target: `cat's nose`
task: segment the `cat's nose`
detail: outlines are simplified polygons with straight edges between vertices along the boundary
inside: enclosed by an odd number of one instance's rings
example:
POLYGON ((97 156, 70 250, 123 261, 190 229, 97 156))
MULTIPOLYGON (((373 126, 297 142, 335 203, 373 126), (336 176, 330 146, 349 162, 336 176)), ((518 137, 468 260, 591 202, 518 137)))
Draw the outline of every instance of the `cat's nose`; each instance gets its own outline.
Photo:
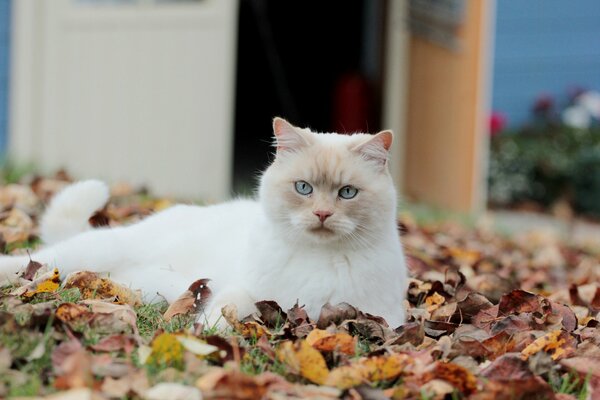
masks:
POLYGON ((322 224, 328 217, 330 217, 333 213, 329 211, 324 211, 316 210, 318 211, 313 211, 313 212, 319 219, 322 224))

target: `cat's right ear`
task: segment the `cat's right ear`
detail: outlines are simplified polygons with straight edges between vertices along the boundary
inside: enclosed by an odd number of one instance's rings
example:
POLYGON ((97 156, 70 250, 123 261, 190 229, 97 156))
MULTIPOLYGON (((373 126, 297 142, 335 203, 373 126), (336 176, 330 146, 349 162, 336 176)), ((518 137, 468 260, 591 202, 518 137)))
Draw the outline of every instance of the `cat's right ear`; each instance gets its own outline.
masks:
POLYGON ((274 145, 276 146, 278 154, 282 152, 291 151, 296 151, 310 144, 307 134, 301 129, 291 124, 283 118, 275 117, 273 121, 273 129, 275 137, 274 145))

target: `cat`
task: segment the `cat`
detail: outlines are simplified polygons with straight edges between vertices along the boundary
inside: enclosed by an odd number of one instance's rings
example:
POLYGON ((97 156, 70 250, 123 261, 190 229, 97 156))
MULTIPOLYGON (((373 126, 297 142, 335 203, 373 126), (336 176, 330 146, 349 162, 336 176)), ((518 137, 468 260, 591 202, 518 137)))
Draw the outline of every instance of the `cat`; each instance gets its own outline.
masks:
MULTIPOLYGON (((310 318, 316 320, 324 303, 348 302, 364 312, 383 317, 393 328, 403 323, 407 275, 405 260, 397 228, 397 197, 388 168, 388 155, 393 136, 391 131, 382 131, 375 135, 355 134, 316 133, 306 128, 299 128, 280 118, 273 119, 275 159, 261 176, 257 198, 233 200, 222 204, 208 206, 176 205, 129 226, 91 229, 87 220, 93 212, 103 207, 110 194, 105 183, 93 180, 74 183, 55 196, 41 221, 41 236, 47 246, 32 254, 31 259, 57 267, 63 274, 83 269, 108 273, 113 280, 141 289, 147 294, 158 293, 172 303, 196 279, 208 278, 212 296, 201 318, 208 324, 221 324, 221 307, 233 303, 242 317, 255 311, 254 302, 272 299, 286 310, 298 302, 304 306, 310 318)), ((30 260, 27 256, 0 256, 0 278, 15 277, 15 273, 30 260)))

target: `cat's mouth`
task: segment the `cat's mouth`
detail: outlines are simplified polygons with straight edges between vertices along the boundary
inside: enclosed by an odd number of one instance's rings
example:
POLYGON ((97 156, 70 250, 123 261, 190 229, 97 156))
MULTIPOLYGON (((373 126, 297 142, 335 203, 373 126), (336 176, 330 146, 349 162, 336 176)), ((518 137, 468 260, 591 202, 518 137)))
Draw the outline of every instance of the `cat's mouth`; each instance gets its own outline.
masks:
POLYGON ((316 234, 318 235, 322 235, 327 236, 332 235, 335 233, 334 230, 331 229, 323 225, 319 225, 321 226, 314 227, 310 229, 311 232, 316 234))

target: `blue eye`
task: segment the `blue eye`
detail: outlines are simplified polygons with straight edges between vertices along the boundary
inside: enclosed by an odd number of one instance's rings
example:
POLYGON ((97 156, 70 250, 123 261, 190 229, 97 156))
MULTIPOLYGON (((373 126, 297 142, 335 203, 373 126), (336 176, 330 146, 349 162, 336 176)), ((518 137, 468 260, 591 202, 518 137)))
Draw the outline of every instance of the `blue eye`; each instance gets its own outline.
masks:
POLYGON ((352 186, 348 185, 341 188, 338 193, 339 197, 343 198, 344 199, 350 199, 354 198, 357 194, 358 193, 358 189, 352 186))
POLYGON ((312 194, 313 190, 312 186, 308 183, 304 181, 298 181, 296 182, 295 183, 295 188, 298 193, 302 195, 307 195, 312 194))

